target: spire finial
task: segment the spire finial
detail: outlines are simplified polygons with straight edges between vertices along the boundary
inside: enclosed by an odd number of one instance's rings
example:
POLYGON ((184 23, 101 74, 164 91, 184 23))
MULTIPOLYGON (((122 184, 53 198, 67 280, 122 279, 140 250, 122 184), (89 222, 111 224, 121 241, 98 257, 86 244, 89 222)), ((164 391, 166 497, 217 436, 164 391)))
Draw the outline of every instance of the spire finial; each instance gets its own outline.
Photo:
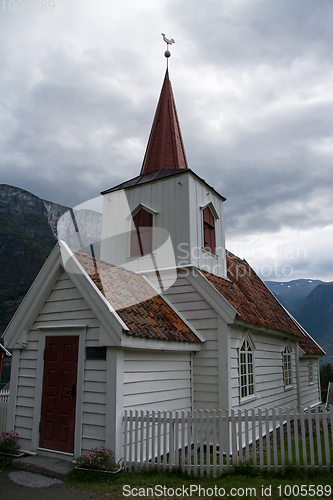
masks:
POLYGON ((167 59, 167 69, 168 67, 168 59, 171 55, 170 51, 168 46, 173 44, 176 41, 173 39, 167 39, 164 33, 161 33, 162 37, 163 35, 163 40, 165 41, 167 45, 167 49, 164 54, 167 59))

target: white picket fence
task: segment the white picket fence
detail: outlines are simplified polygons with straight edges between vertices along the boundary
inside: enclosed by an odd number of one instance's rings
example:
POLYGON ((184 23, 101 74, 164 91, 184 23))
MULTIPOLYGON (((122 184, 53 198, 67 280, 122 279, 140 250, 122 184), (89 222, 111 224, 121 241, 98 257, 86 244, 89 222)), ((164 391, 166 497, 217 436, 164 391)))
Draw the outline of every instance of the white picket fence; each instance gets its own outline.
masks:
POLYGON ((0 434, 5 431, 6 427, 7 408, 8 404, 9 396, 9 390, 4 390, 6 391, 0 391, 0 434))
POLYGON ((127 470, 158 467, 171 470, 180 467, 185 473, 203 476, 211 474, 215 477, 231 470, 236 466, 244 464, 263 470, 279 470, 289 466, 308 469, 323 468, 330 470, 333 457, 333 406, 329 411, 324 407, 316 407, 315 409, 301 410, 286 408, 244 411, 223 410, 215 411, 160 411, 156 412, 125 410, 123 419, 124 431, 124 465, 127 470))

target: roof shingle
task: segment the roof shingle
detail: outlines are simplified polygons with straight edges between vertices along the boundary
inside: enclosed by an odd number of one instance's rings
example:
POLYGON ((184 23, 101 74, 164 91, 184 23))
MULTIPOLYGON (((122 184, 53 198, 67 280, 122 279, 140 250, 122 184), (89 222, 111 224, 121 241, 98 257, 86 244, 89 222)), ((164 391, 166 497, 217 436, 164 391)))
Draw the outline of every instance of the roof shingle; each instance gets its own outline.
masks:
POLYGON ((291 334, 299 338, 299 345, 306 354, 322 356, 324 352, 312 339, 301 326, 297 325, 278 301, 245 260, 241 259, 227 251, 227 280, 204 271, 200 271, 207 279, 223 296, 234 308, 237 312, 237 317, 247 322, 271 329, 291 334))
POLYGON ((75 252, 75 256, 90 277, 129 329, 128 334, 133 336, 172 341, 200 343, 199 339, 163 298, 155 291, 141 275, 129 271, 122 267, 118 267, 99 260, 94 259, 82 252, 75 252))

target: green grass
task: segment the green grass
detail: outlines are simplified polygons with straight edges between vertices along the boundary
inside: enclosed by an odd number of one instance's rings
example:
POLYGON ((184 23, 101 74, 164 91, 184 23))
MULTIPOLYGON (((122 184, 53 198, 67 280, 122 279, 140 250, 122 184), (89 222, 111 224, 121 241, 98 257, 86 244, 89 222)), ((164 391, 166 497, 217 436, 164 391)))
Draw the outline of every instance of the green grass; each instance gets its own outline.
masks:
POLYGON ((272 474, 264 473, 245 467, 239 467, 231 474, 226 474, 219 478, 194 478, 180 472, 162 472, 158 469, 153 470, 128 473, 124 472, 114 475, 99 473, 91 473, 75 471, 66 478, 66 485, 87 490, 96 495, 104 496, 116 500, 139 497, 150 499, 160 498, 162 500, 170 498, 178 498, 183 499, 188 498, 190 492, 189 488, 204 488, 206 492, 192 491, 192 498, 199 498, 203 500, 214 499, 222 497, 239 499, 250 498, 260 499, 301 498, 332 498, 333 492, 333 475, 315 472, 311 473, 298 472, 293 469, 287 469, 284 474, 272 474), (313 485, 312 492, 318 488, 319 495, 304 495, 288 496, 284 493, 289 493, 289 487, 299 488, 303 485, 303 492, 309 491, 309 486, 313 485), (177 488, 185 488, 185 495, 175 495, 177 488), (321 486, 326 487, 327 494, 331 489, 331 495, 321 494, 321 486), (224 496, 218 494, 220 487, 226 491, 224 496), (156 494, 156 486, 161 491, 166 494, 156 494), (125 491, 134 493, 128 496, 124 495, 125 491), (234 488, 232 497, 230 493, 232 488, 234 488), (212 494, 215 487, 217 494, 212 494), (155 493, 155 495, 149 495, 149 493, 155 493))

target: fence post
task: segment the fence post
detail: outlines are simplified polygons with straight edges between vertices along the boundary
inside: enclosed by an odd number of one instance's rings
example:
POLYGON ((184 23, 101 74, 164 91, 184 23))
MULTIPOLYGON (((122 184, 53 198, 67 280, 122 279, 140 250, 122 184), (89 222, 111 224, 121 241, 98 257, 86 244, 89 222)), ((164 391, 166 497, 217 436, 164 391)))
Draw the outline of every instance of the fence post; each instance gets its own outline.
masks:
POLYGON ((193 412, 193 437, 194 447, 193 451, 194 471, 194 477, 197 477, 198 454, 198 448, 197 429, 197 412, 195 409, 193 412))
POLYGON ((177 410, 175 413, 174 433, 175 443, 174 447, 175 451, 175 466, 178 467, 179 467, 179 414, 177 410))
POLYGON ((237 463, 241 465, 243 461, 243 452, 242 433, 242 412, 239 408, 237 414, 238 439, 238 459, 237 463))
POLYGON ((149 410, 146 410, 145 421, 146 419, 146 449, 145 466, 147 470, 149 468, 150 460, 150 445, 149 447, 150 441, 149 437, 150 431, 150 417, 149 410))
POLYGON ((328 423, 327 419, 328 413, 325 407, 323 405, 322 410, 323 421, 324 439, 325 451, 326 467, 327 471, 330 471, 330 457, 329 438, 328 427, 328 423))
POLYGON ((156 421, 155 412, 156 411, 152 410, 151 419, 152 417, 152 422, 151 437, 152 441, 151 450, 151 466, 154 467, 155 465, 155 437, 156 421))
POLYGON ((223 424, 223 413, 221 409, 219 411, 219 468, 220 476, 223 472, 223 464, 224 460, 223 445, 223 431, 224 433, 223 424))
POLYGON ((167 411, 163 411, 163 469, 165 472, 167 465, 167 411))
POLYGON ((256 442, 256 417, 255 410, 253 409, 251 409, 251 415, 252 435, 252 445, 253 465, 255 469, 257 466, 257 461, 256 442))
POLYGON ((191 459, 192 455, 191 444, 192 439, 191 441, 192 428, 191 430, 192 424, 192 415, 190 410, 189 409, 187 413, 188 429, 188 456, 187 469, 188 475, 191 475, 191 459))
POLYGON ((291 467, 292 463, 292 451, 291 432, 291 425, 290 414, 290 410, 287 406, 286 411, 286 418, 287 432, 288 452, 288 458, 289 464, 291 467))
POLYGON ((272 410, 272 418, 273 438, 273 453, 274 467, 274 471, 277 472, 278 470, 278 459, 277 440, 277 434, 276 415, 276 411, 274 407, 272 410))
POLYGON ((212 420, 213 438, 213 444, 212 448, 213 456, 213 477, 216 477, 216 467, 217 463, 216 450, 216 427, 217 423, 216 418, 216 410, 213 410, 212 416, 212 420))
POLYGON ((284 472, 285 468, 285 454, 284 435, 284 424, 283 411, 281 407, 279 409, 279 422, 280 428, 279 426, 280 432, 280 441, 281 459, 281 463, 282 469, 284 472))
POLYGON ((172 413, 171 411, 168 412, 169 428, 169 470, 171 471, 173 467, 174 463, 174 427, 172 413))
POLYGON ((199 419, 200 427, 200 476, 203 477, 204 475, 204 433, 203 429, 204 421, 204 415, 203 410, 200 410, 200 421, 199 419))
POLYGON ((181 426, 181 466, 182 472, 185 472, 185 445, 186 447, 185 438, 185 411, 182 411, 181 426))
POLYGON ((249 466, 249 427, 248 410, 246 409, 244 410, 245 428, 245 458, 247 466, 249 466))
POLYGON ((266 441, 266 454, 267 466, 267 470, 270 471, 271 467, 270 438, 269 418, 269 409, 267 408, 265 408, 265 421, 266 441))
POLYGON ((296 467, 299 468, 300 466, 299 447, 298 425, 298 410, 295 406, 293 411, 294 425, 294 433, 295 449, 295 453, 296 467))
POLYGON ((130 472, 132 470, 133 456, 133 410, 130 410, 129 432, 129 468, 130 472))
POLYGON ((263 443, 263 431, 262 433, 263 428, 262 411, 259 407, 258 412, 258 421, 259 441, 259 461, 260 469, 263 470, 264 466, 264 462, 263 443))
POLYGON ((312 417, 313 415, 311 411, 311 408, 308 408, 308 423, 309 435, 310 453, 311 469, 314 469, 315 467, 314 445, 313 434, 313 426, 312 417))
POLYGON ((303 466, 306 470, 307 468, 307 457, 306 440, 306 436, 305 419, 305 415, 304 408, 301 408, 300 410, 301 422, 301 428, 302 442, 303 462, 303 466))
POLYGON ((320 421, 319 410, 318 405, 315 409, 316 430, 317 445, 318 459, 318 464, 320 469, 322 470, 322 464, 323 466, 322 459, 322 449, 321 445, 320 426, 320 421))
POLYGON ((231 434, 232 444, 232 465, 233 469, 238 463, 237 458, 237 452, 236 433, 236 427, 235 414, 234 410, 231 410, 231 430, 232 436, 231 434))
POLYGON ((127 468, 127 437, 128 439, 127 432, 128 421, 127 418, 127 411, 125 408, 124 413, 123 423, 124 441, 124 465, 125 471, 127 468))

